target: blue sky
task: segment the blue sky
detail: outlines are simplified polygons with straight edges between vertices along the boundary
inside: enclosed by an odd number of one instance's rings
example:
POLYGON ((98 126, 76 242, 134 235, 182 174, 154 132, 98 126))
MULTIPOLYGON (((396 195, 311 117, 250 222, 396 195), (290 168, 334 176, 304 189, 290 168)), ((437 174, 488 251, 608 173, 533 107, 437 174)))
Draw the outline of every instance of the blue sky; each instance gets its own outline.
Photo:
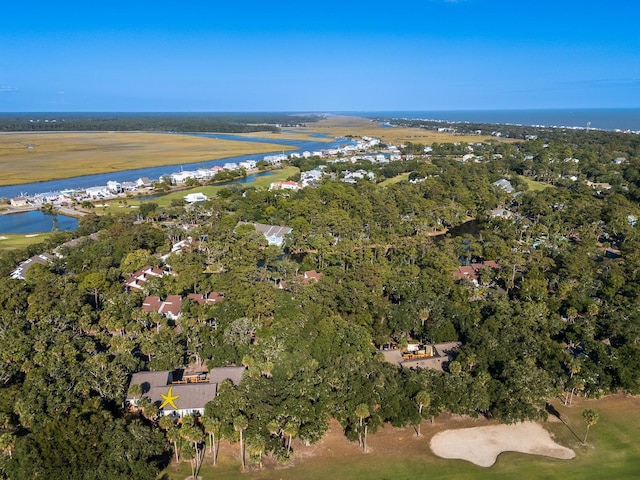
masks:
POLYGON ((6 0, 0 8, 0 111, 350 111, 640 107, 640 36, 637 31, 640 3, 630 0, 512 0, 403 0, 384 2, 354 0, 313 2, 268 1, 119 1, 99 2, 6 0))

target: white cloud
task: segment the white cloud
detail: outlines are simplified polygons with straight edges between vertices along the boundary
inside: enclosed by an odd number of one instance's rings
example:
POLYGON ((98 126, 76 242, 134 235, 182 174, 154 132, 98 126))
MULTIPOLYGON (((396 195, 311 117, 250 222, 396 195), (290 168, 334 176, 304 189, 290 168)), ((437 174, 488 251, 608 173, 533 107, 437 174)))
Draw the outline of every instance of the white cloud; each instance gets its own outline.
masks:
POLYGON ((5 93, 10 93, 18 91, 19 90, 15 87, 3 85, 0 85, 0 94, 5 93))

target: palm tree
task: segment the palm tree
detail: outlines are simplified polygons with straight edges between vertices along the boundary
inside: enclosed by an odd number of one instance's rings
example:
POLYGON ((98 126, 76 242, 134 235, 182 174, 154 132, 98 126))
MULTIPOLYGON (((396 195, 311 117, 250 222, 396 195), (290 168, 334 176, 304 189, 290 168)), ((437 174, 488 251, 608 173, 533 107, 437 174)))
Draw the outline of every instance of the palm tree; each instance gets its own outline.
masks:
POLYGON ((598 422, 599 418, 599 414, 595 411, 591 409, 587 409, 582 412, 582 416, 585 421, 587 428, 583 442, 581 443, 586 444, 587 438, 589 431, 590 427, 594 425, 598 422))
POLYGON ((167 431, 172 427, 174 426, 175 422, 174 418, 172 416, 168 415, 164 415, 158 419, 158 425, 162 430, 167 431))
POLYGON ((192 459, 190 459, 192 471, 192 477, 196 479, 203 461, 204 455, 204 449, 200 451, 199 446, 204 440, 204 434, 200 427, 193 425, 186 425, 184 423, 180 430, 181 437, 190 442, 194 450, 194 454, 192 459))
POLYGON ((129 387, 128 391, 128 395, 132 397, 134 401, 142 394, 142 386, 139 384, 131 384, 129 387))
POLYGON ((208 417, 206 416, 202 418, 202 423, 206 433, 209 434, 210 440, 210 444, 209 448, 210 454, 213 450, 213 464, 216 465, 220 438, 220 431, 222 424, 221 420, 217 418, 213 417, 208 417), (218 435, 216 440, 216 434, 218 435))
POLYGON ((431 401, 431 397, 430 393, 424 390, 420 390, 416 395, 415 399, 419 406, 420 423, 418 423, 417 434, 418 437, 421 436, 420 427, 421 429, 422 415, 423 407, 430 405, 431 401))
POLYGON ((454 360, 450 362, 449 363, 449 367, 448 365, 449 372, 455 375, 460 374, 462 370, 462 366, 459 361, 455 360, 454 360))
POLYGON ((138 401, 138 406, 141 410, 144 417, 148 419, 153 421, 157 416, 159 411, 158 406, 154 403, 147 397, 143 397, 138 401))
POLYGON ((254 435, 247 439, 248 448, 250 457, 255 463, 257 460, 261 469, 263 467, 262 460, 262 456, 264 452, 265 448, 265 441, 263 437, 259 435, 254 435))
POLYGON ((180 442, 182 437, 181 436, 180 428, 173 426, 167 430, 166 435, 167 440, 173 443, 174 447, 174 451, 177 463, 180 459, 179 453, 178 442, 180 442))
POLYGON ((270 435, 277 435, 279 436, 281 432, 281 428, 279 422, 275 419, 270 421, 267 425, 267 430, 269 431, 270 435))
POLYGON ((298 433, 298 425, 292 421, 288 421, 285 425, 283 429, 283 433, 289 437, 287 443, 287 452, 290 452, 291 448, 292 437, 297 435, 298 433))
POLYGON ((246 466, 245 457, 244 445, 243 438, 243 434, 244 430, 248 427, 248 422, 247 418, 242 415, 239 415, 233 419, 234 430, 239 432, 240 436, 240 451, 242 467, 242 470, 244 470, 246 466))
POLYGON ((360 442, 363 447, 363 450, 366 454, 366 443, 367 429, 368 425, 364 423, 364 420, 370 416, 370 411, 368 405, 365 403, 361 403, 356 407, 355 412, 356 415, 359 419, 359 438, 360 442), (362 432, 363 424, 364 425, 364 436, 362 432))

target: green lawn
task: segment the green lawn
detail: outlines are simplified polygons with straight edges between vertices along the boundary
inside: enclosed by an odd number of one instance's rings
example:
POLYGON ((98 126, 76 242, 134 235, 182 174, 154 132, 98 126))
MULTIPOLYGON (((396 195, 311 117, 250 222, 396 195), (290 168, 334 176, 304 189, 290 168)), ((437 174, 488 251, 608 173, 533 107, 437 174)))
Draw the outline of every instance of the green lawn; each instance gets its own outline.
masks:
POLYGON ((402 181, 408 181, 410 173, 403 173, 391 178, 388 178, 378 184, 380 186, 384 187, 401 182, 402 181))
POLYGON ((23 248, 33 244, 43 242, 52 232, 47 233, 29 234, 30 235, 20 234, 4 234, 0 235, 0 251, 5 250, 9 250, 23 248))
MULTIPOLYGON (((640 446, 637 441, 640 430, 640 398, 618 396, 595 401, 579 401, 572 407, 564 407, 554 402, 566 425, 560 422, 545 422, 544 427, 552 433, 558 443, 571 448, 577 453, 574 460, 559 460, 543 457, 509 452, 501 454, 495 465, 489 468, 478 467, 466 461, 441 459, 430 452, 429 443, 431 436, 445 426, 431 426, 427 421, 423 426, 423 438, 416 438, 412 429, 394 429, 388 426, 384 432, 369 437, 371 452, 367 454, 360 452, 355 444, 349 444, 337 434, 320 442, 314 453, 302 452, 303 458, 295 458, 292 466, 271 467, 241 474, 236 445, 225 446, 221 453, 222 463, 216 467, 205 465, 200 474, 203 480, 244 478, 255 479, 307 479, 330 480, 341 478, 353 480, 378 479, 409 480, 422 479, 466 479, 470 480, 517 479, 572 479, 589 480, 638 478, 640 470, 640 446), (580 445, 586 429, 580 413, 586 408, 594 408, 600 415, 599 422, 591 428, 587 445, 580 445)), ((191 474, 188 465, 183 463, 178 469, 174 464, 163 472, 171 480, 182 480, 191 474)), ((445 425, 454 428, 469 426, 455 420, 445 425)))
POLYGON ((553 185, 547 183, 536 181, 528 177, 524 176, 519 176, 519 178, 525 182, 528 186, 530 191, 540 191, 545 189, 546 188, 553 188, 553 185))
MULTIPOLYGON (((182 200, 184 196, 190 193, 194 193, 201 192, 207 196, 212 197, 216 195, 220 189, 228 187, 228 185, 208 185, 175 191, 150 199, 143 197, 126 198, 126 205, 122 199, 103 202, 108 207, 96 207, 96 212, 102 212, 115 214, 133 212, 141 203, 148 202, 152 202, 157 203, 159 207, 165 207, 170 205, 172 200, 182 200)), ((273 170, 271 175, 267 175, 255 178, 252 182, 242 184, 248 186, 253 186, 260 189, 267 189, 272 182, 283 181, 290 177, 299 173, 299 169, 296 167, 289 166, 279 169, 273 170)))

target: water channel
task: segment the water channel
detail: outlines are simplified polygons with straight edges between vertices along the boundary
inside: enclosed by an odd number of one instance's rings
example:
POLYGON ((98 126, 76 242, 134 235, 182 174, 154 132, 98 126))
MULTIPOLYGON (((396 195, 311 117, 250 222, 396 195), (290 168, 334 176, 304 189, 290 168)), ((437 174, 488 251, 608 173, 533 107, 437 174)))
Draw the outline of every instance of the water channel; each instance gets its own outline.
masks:
MULTIPOLYGON (((178 164, 155 167, 150 167, 100 174, 81 176, 64 179, 0 187, 0 198, 12 198, 24 195, 80 189, 96 186, 106 185, 108 181, 127 182, 133 182, 142 177, 147 177, 154 180, 166 175, 180 171, 181 169, 210 168, 232 162, 237 163, 248 160, 260 161, 268 154, 282 153, 282 149, 268 152, 231 157, 188 164, 178 164)), ((289 147, 295 147, 295 150, 286 150, 285 153, 308 151, 312 152, 334 148, 352 143, 350 139, 340 139, 327 142, 308 140, 270 139, 255 137, 248 137, 226 134, 190 134, 202 137, 249 142, 256 142, 276 144, 289 147)))
MULTIPOLYGON (((81 176, 65 179, 10 186, 0 187, 0 198, 11 198, 23 195, 33 195, 37 193, 42 193, 85 188, 93 186, 104 185, 109 181, 132 182, 141 177, 147 177, 153 180, 178 171, 183 168, 195 168, 200 167, 209 168, 231 162, 237 163, 247 160, 262 160, 266 154, 282 153, 282 149, 269 152, 232 157, 189 164, 180 164, 157 167, 152 167, 102 174, 81 176)), ((78 219, 62 215, 53 215, 37 210, 12 214, 0 215, 0 234, 27 234, 43 232, 49 232, 55 229, 64 230, 75 230, 78 225, 78 219)), ((296 147, 296 150, 289 150, 285 153, 323 150, 346 145, 353 142, 348 139, 333 140, 329 142, 306 140, 270 139, 223 134, 192 134, 209 138, 253 142, 257 142, 277 144, 289 147, 296 147)), ((252 182, 257 177, 271 174, 271 172, 263 172, 221 184, 252 182)), ((321 134, 313 134, 314 137, 327 138, 321 134)))

